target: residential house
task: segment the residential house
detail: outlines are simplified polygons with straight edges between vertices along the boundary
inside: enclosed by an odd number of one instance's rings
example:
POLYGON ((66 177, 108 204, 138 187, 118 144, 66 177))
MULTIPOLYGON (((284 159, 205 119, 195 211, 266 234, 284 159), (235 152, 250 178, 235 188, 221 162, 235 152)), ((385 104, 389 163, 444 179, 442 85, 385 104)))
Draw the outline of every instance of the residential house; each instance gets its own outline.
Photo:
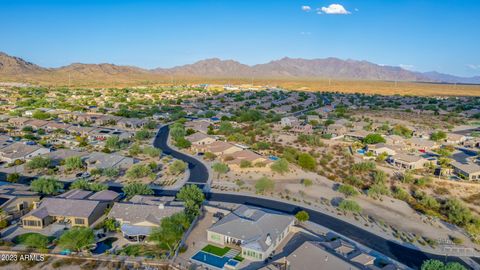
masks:
POLYGON ((453 168, 454 173, 460 177, 463 178, 467 180, 480 180, 480 165, 477 164, 472 162, 464 163, 463 163, 456 161, 452 161, 450 164, 453 168))
POLYGON ((127 157, 121 155, 115 154, 109 154, 101 152, 93 152, 83 158, 87 165, 88 170, 96 169, 100 169, 115 168, 126 170, 138 161, 133 158, 127 157))
POLYGON ((412 138, 405 140, 406 143, 410 148, 424 152, 427 151, 429 151, 438 147, 439 146, 436 142, 429 140, 421 138, 417 138, 416 137, 412 138))
POLYGON ((147 123, 148 121, 143 119, 135 118, 122 118, 118 120, 116 124, 117 126, 126 129, 138 129, 144 127, 147 123))
POLYGON ((204 134, 206 133, 197 132, 195 133, 185 137, 188 141, 189 141, 194 145, 203 145, 210 144, 216 141, 215 137, 204 134))
POLYGON ((213 124, 206 120, 201 119, 203 120, 196 120, 185 123, 185 127, 187 128, 191 128, 202 133, 207 134, 209 126, 210 126, 213 124))
POLYGON ((308 134, 312 134, 313 132, 313 126, 309 124, 302 124, 299 123, 292 125, 290 131, 296 133, 308 134))
POLYGON ((344 125, 338 124, 330 124, 332 125, 328 125, 324 130, 324 133, 327 134, 332 134, 333 137, 336 137, 344 135, 346 132, 347 134, 347 129, 344 125))
POLYGON ((61 122, 49 121, 44 127, 47 132, 53 132, 57 130, 60 130, 68 132, 71 125, 69 124, 63 123, 61 122))
POLYGON ((419 169, 424 167, 429 161, 421 156, 409 154, 401 153, 397 153, 389 158, 388 161, 394 166, 399 168, 411 170, 414 169, 419 169))
POLYGON ((176 213, 183 211, 184 207, 174 206, 166 206, 163 204, 155 205, 128 203, 115 203, 107 216, 114 219, 120 223, 122 232, 125 238, 131 241, 135 241, 139 242, 145 240, 154 228, 160 226, 160 223, 163 218, 168 217, 176 213))
POLYGON ((192 149, 196 150, 198 152, 210 152, 218 156, 226 155, 234 153, 242 150, 242 148, 233 144, 227 142, 221 141, 216 141, 212 143, 205 145, 192 145, 192 149))
POLYGON ((372 153, 376 156, 385 153, 390 156, 394 155, 400 150, 399 147, 393 146, 395 145, 390 145, 383 143, 378 143, 380 144, 375 144, 367 145, 367 151, 372 153))
POLYGON ((269 269, 281 270, 279 269, 308 270, 314 269, 321 270, 361 270, 362 268, 335 254, 329 251, 322 245, 323 243, 315 241, 306 241, 291 253, 287 256, 271 264, 277 268, 260 268, 264 270, 269 269))
POLYGON ((291 230, 295 220, 293 216, 265 209, 244 205, 242 205, 220 220, 207 230, 207 239, 211 242, 222 246, 233 245, 241 248, 243 257, 249 260, 256 261, 262 261, 269 257, 287 236, 291 230))
POLYGON ((344 136, 346 138, 363 141, 367 135, 371 134, 370 133, 369 131, 361 130, 357 130, 355 131, 347 132, 344 136))
POLYGON ((73 125, 68 128, 69 133, 73 135, 84 136, 88 136, 90 133, 91 132, 97 128, 95 127, 86 127, 77 125, 73 125))
POLYGON ((109 190, 104 190, 96 192, 91 191, 87 191, 79 189, 74 189, 66 192, 62 194, 57 196, 57 198, 74 199, 90 200, 97 201, 107 204, 107 208, 111 208, 114 202, 118 201, 122 197, 119 193, 109 190))
POLYGON ((17 128, 22 128, 27 125, 26 123, 31 120, 30 118, 20 117, 16 117, 8 119, 8 123, 17 128))
POLYGON ((242 161, 246 161, 250 163, 251 166, 255 166, 257 164, 261 163, 267 165, 271 164, 273 162, 267 158, 252 151, 248 150, 242 150, 224 156, 223 161, 228 164, 229 164, 230 169, 235 170, 237 170, 241 168, 242 161))
POLYGON ((120 140, 132 138, 134 135, 134 133, 127 131, 115 129, 107 128, 102 127, 104 128, 98 128, 94 129, 88 133, 88 138, 93 141, 103 141, 113 136, 118 136, 120 140))
POLYGON ((36 192, 30 191, 29 187, 25 185, 15 184, 5 184, 0 186, 0 207, 4 213, 4 217, 0 218, 8 220, 16 219, 24 215, 33 206, 34 202, 40 201, 40 196, 36 192))
MULTIPOLYGON (((74 199, 59 197, 53 198, 49 197, 43 199, 40 203, 35 205, 33 210, 24 216, 22 218, 22 224, 24 228, 31 229, 42 229, 55 222, 59 222, 69 224, 73 226, 90 227, 103 215, 108 207, 109 203, 105 202, 87 199, 74 199)), ((78 196, 82 197, 86 194, 71 194, 70 197, 74 197, 78 196)))
POLYGON ((36 156, 45 154, 50 152, 50 150, 37 145, 29 145, 19 142, 8 145, 0 149, 0 160, 10 163, 16 160, 27 161, 36 156))
POLYGON ((34 128, 36 130, 43 128, 44 126, 48 124, 48 121, 42 120, 33 119, 33 120, 28 121, 26 122, 26 126, 30 126, 34 128))
POLYGON ((285 117, 281 118, 281 123, 280 123, 282 127, 292 127, 294 125, 299 123, 299 119, 293 116, 288 116, 290 117, 285 117))
POLYGON ((467 137, 461 134, 452 133, 448 133, 445 142, 449 144, 460 144, 464 143, 467 139, 467 137))

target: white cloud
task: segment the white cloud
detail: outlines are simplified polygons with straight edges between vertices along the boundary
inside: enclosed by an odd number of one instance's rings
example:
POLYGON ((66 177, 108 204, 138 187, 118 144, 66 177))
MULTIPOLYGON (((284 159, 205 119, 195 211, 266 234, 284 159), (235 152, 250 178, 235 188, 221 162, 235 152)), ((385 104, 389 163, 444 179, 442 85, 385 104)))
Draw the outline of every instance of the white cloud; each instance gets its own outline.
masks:
POLYGON ((303 31, 299 33, 302 35, 307 35, 307 36, 311 35, 311 32, 303 32, 303 31))
POLYGON ((471 69, 476 70, 480 70, 480 64, 478 65, 473 64, 470 64, 466 66, 469 67, 471 69))
POLYGON ((302 11, 308 12, 311 11, 311 7, 306 5, 305 5, 301 7, 302 11))
POLYGON ((411 70, 414 69, 415 66, 414 65, 406 64, 399 64, 399 66, 403 69, 407 70, 411 70))
POLYGON ((341 4, 331 4, 327 7, 322 7, 320 10, 322 11, 316 13, 321 14, 321 12, 328 14, 339 14, 343 15, 350 14, 350 12, 345 9, 341 4))

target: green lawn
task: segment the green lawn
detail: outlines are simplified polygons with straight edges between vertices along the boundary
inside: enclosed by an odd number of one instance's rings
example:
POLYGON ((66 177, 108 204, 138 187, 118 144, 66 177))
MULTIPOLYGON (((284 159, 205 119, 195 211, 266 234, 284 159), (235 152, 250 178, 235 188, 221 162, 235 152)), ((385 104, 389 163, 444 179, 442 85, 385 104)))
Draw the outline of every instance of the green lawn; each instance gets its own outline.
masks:
POLYGON ((227 247, 222 248, 212 245, 208 244, 210 245, 205 246, 202 250, 202 251, 216 255, 220 257, 223 257, 227 252, 231 250, 231 248, 227 247))
POLYGON ((25 234, 19 235, 15 237, 14 237, 13 241, 15 244, 19 244, 34 248, 44 249, 56 238, 52 236, 48 237, 38 233, 27 233, 25 234))
POLYGON ((241 258, 241 254, 238 254, 238 255, 233 258, 233 259, 237 261, 241 262, 245 259, 242 257, 241 258))

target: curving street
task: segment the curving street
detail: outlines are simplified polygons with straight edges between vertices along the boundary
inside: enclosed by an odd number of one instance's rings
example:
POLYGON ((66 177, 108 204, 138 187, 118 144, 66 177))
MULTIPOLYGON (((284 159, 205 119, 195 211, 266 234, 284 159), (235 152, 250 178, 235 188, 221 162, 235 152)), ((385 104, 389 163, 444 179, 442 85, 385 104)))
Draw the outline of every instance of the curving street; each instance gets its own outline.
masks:
MULTIPOLYGON (((380 252, 387 256, 413 268, 419 268, 424 260, 429 259, 433 259, 455 261, 465 264, 459 257, 447 257, 428 253, 401 245, 372 233, 354 225, 312 209, 304 208, 291 203, 276 201, 278 200, 257 197, 248 195, 206 192, 206 198, 211 201, 225 202, 257 206, 291 214, 304 210, 309 213, 311 221, 347 237, 367 247, 380 252)), ((190 175, 187 183, 195 184, 203 187, 207 184, 208 178, 208 171, 204 164, 198 160, 175 150, 169 147, 167 143, 168 137, 168 126, 163 126, 159 130, 154 142, 154 146, 161 149, 164 153, 189 163, 190 175)), ((173 196, 176 192, 164 190, 159 187, 152 187, 157 195, 173 196)))

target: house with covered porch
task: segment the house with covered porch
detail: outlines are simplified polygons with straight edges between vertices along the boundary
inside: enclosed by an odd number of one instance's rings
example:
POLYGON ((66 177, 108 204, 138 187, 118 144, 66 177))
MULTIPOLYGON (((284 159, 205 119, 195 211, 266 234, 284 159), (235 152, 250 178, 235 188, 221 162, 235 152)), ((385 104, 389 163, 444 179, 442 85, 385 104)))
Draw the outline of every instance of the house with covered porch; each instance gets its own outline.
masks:
POLYGON ((295 217, 278 212, 250 206, 242 205, 231 213, 220 220, 207 230, 207 238, 210 242, 224 246, 229 246, 241 250, 242 257, 254 261, 262 261, 269 257, 291 231, 295 221, 295 217))

